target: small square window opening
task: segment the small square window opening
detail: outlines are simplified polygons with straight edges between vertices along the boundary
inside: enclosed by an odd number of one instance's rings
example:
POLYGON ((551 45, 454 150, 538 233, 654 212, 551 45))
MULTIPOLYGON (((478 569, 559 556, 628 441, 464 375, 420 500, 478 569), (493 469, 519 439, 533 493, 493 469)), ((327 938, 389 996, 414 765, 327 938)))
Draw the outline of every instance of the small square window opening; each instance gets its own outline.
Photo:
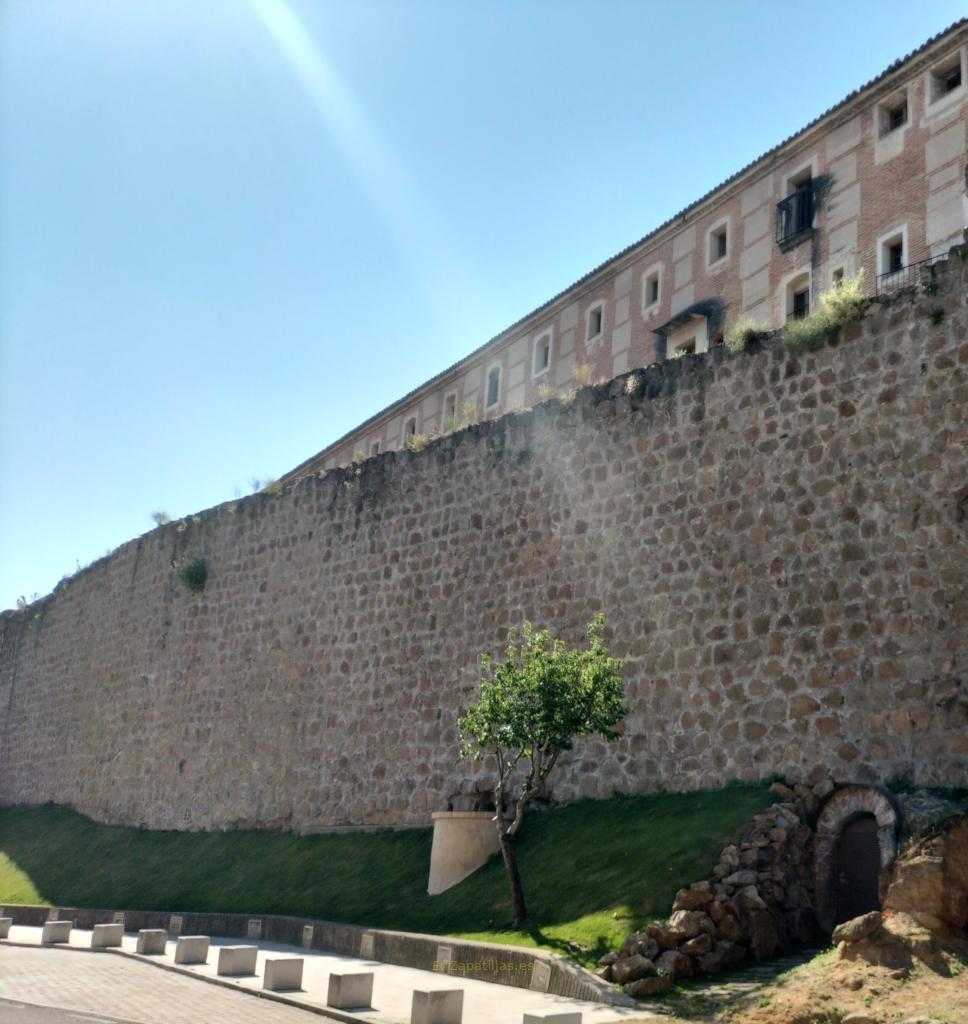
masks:
POLYGON ((962 83, 962 73, 960 53, 944 64, 939 66, 932 71, 930 77, 930 87, 931 101, 934 102, 942 98, 960 87, 962 83))
POLYGON ((644 287, 644 306, 648 307, 658 303, 660 295, 659 280, 659 273, 657 271, 647 276, 644 287))

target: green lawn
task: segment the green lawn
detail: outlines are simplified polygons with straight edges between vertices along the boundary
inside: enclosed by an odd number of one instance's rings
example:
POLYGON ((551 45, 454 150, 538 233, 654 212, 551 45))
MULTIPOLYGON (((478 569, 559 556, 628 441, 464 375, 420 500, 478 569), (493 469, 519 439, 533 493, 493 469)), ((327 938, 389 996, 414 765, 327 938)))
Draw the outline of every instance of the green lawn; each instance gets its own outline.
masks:
POLYGON ((709 874, 720 848, 747 818, 772 802, 764 785, 729 786, 722 790, 579 802, 530 817, 519 839, 519 859, 531 917, 528 929, 506 931, 511 915, 502 865, 498 857, 452 890, 432 898, 425 894, 432 830, 308 836, 252 831, 210 833, 160 832, 100 825, 72 811, 52 806, 0 809, 0 903, 33 903, 110 908, 291 914, 386 928, 428 932, 558 949, 588 963, 650 917, 667 915, 675 889, 709 874))

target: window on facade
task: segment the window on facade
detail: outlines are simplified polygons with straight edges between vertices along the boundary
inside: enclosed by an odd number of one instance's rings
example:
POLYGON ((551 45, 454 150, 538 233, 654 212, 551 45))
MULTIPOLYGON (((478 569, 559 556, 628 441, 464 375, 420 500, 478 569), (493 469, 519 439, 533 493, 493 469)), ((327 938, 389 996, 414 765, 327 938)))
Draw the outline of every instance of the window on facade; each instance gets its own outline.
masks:
POLYGON ((659 271, 657 270, 647 275, 643 284, 643 307, 647 308, 658 303, 660 298, 660 278, 659 271))
POLYGON ((814 213, 814 191, 812 173, 809 168, 788 181, 788 186, 792 191, 777 205, 777 241, 782 244, 805 234, 812 228, 814 213))
POLYGON ((930 94, 932 103, 952 92, 962 84, 962 73, 960 52, 948 61, 932 70, 930 74, 930 94))
POLYGON ((376 441, 371 443, 370 450, 370 455, 375 456, 379 454, 380 448, 380 441, 376 441))
POLYGON ((533 375, 537 376, 546 372, 550 368, 551 350, 551 338, 550 334, 545 334, 537 338, 534 346, 533 375))
POLYGON ((405 422, 404 431, 404 442, 405 442, 416 435, 416 429, 417 425, 415 417, 411 417, 405 422))
POLYGON ((711 264, 726 257, 728 249, 728 243, 727 226, 723 225, 710 233, 708 261, 711 264))
POLYGON ((455 393, 451 393, 446 396, 444 400, 443 415, 443 421, 442 426, 444 430, 453 430, 456 426, 456 403, 457 397, 455 393))
POLYGON ((693 354, 696 350, 696 338, 693 337, 683 342, 679 343, 675 346, 675 354, 679 355, 688 353, 693 354))
POLYGON ((587 332, 586 336, 587 340, 591 340, 597 337, 602 333, 603 323, 603 316, 604 306, 600 304, 589 310, 587 324, 587 332))
POLYGON ((843 285, 845 273, 844 268, 841 267, 834 270, 831 276, 832 287, 837 288, 843 285))
POLYGON ((880 122, 880 134, 882 138, 908 123, 908 92, 889 100, 878 107, 878 118, 880 122))
POLYGON ((894 272, 903 268, 904 262, 903 241, 900 239, 886 244, 885 261, 886 272, 894 272))
POLYGON ((792 279, 786 286, 786 292, 785 303, 787 320, 803 319, 810 311, 810 274, 805 272, 792 279))
POLYGON ((492 408, 498 404, 500 397, 500 366, 495 366, 490 369, 487 376, 486 397, 485 408, 492 408))

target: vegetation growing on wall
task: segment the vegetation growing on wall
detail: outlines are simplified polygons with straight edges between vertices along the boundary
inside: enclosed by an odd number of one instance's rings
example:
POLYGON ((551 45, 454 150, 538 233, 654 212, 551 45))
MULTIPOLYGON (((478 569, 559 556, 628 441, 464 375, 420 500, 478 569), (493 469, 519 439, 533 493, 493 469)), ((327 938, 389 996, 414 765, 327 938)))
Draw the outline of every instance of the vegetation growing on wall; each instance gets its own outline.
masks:
POLYGON ((783 338, 786 345, 793 350, 813 350, 822 346, 834 331, 843 325, 862 316, 865 299, 862 291, 863 275, 863 271, 833 287, 822 295, 816 307, 803 318, 789 322, 783 332, 783 338))
POLYGON ((176 573, 183 584, 190 590, 194 592, 200 592, 204 590, 208 576, 208 568, 204 559, 197 557, 179 564, 176 569, 176 573))

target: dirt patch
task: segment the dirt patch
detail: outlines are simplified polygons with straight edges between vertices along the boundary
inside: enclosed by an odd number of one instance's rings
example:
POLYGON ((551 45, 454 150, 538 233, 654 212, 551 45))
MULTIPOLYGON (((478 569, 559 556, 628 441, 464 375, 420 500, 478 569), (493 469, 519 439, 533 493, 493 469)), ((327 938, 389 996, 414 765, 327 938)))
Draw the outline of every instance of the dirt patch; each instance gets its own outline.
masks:
POLYGON ((872 965, 862 960, 838 960, 836 952, 829 952, 707 1016, 705 1020, 733 1024, 839 1024, 852 1014, 863 1014, 868 1021, 889 1024, 913 1020, 943 1024, 968 1024, 968 965, 953 957, 946 962, 947 974, 939 973, 916 961, 908 968, 899 969, 872 965))

